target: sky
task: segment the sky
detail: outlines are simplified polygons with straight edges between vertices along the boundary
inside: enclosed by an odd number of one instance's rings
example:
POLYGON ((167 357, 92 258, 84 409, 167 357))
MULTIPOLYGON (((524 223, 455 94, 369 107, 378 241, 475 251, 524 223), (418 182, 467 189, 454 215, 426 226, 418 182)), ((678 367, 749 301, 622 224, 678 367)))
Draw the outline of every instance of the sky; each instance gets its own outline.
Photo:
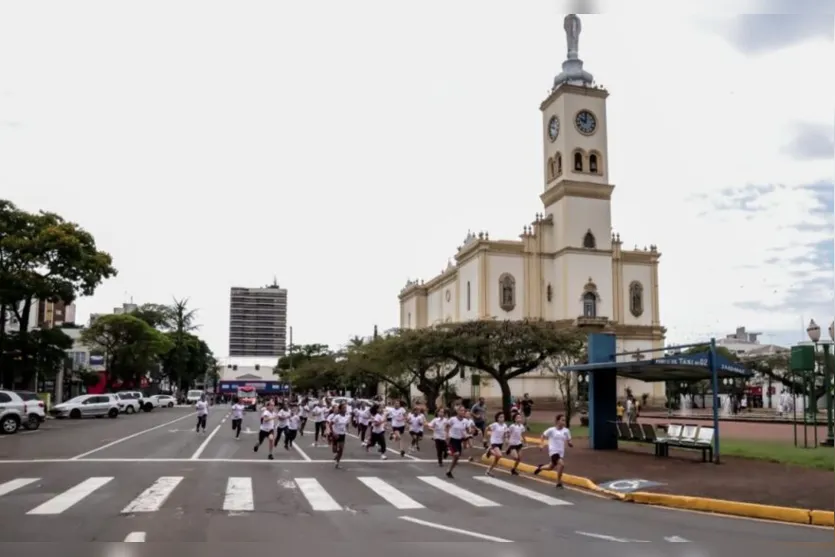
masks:
MULTIPOLYGON (((556 0, 423 2, 356 1, 280 2, 157 1, 127 2, 0 2, 0 195, 27 210, 50 210, 84 226, 113 257, 120 274, 77 302, 79 321, 127 301, 163 303, 183 297, 197 310, 202 334, 219 357, 227 353, 229 287, 278 283, 289 290, 289 319, 296 344, 319 342, 334 346, 399 324, 398 293, 408 279, 429 279, 443 269, 469 230, 488 230, 492 239, 514 239, 542 208, 542 123, 539 109, 565 56, 564 5, 556 0)), ((669 342, 691 342, 731 333, 738 325, 764 332, 761 341, 786 345, 801 339, 802 322, 814 318, 826 328, 835 313, 833 212, 835 83, 832 16, 688 14, 636 9, 637 1, 605 15, 584 15, 579 57, 607 90, 613 226, 628 248, 657 244, 663 255, 660 270, 661 314, 669 342)), ((780 11, 780 1, 753 2, 746 9, 780 11)))

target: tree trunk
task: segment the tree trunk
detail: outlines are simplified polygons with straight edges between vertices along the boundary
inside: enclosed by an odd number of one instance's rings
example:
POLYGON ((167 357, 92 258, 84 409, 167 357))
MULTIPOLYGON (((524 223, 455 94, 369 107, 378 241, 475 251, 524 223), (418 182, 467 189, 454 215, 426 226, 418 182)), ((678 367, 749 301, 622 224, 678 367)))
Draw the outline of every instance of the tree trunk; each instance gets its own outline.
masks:
POLYGON ((502 412, 504 413, 506 421, 510 421, 511 417, 511 399, 512 395, 508 380, 503 378, 502 379, 496 378, 496 380, 500 387, 502 395, 502 412))
POLYGON ((435 414, 437 409, 437 400, 440 394, 441 386, 434 383, 430 383, 422 383, 418 385, 418 389, 423 395, 426 402, 427 412, 431 414, 435 414))

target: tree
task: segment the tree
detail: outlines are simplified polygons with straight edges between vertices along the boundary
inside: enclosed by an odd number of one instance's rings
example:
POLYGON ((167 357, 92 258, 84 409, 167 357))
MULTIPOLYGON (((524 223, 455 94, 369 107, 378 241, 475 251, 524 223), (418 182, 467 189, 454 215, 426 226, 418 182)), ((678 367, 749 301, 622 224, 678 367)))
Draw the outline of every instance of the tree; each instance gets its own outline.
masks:
POLYGON ((131 383, 137 388, 143 379, 160 361, 161 356, 171 349, 172 343, 164 334, 152 328, 144 321, 130 314, 113 314, 100 316, 86 329, 81 332, 81 340, 92 349, 96 349, 104 353, 106 381, 109 388, 113 388, 118 382, 131 383))
POLYGON ((172 329, 172 311, 170 306, 160 304, 148 303, 140 306, 130 314, 146 322, 149 326, 162 331, 166 331, 172 329))
MULTIPOLYGON (((790 369, 790 351, 787 350, 761 357, 743 358, 742 363, 747 368, 767 378, 769 382, 777 382, 788 388, 789 392, 796 394, 803 393, 808 389, 808 395, 814 402, 825 396, 824 379, 826 366, 825 355, 821 352, 816 352, 816 369, 804 372, 800 371, 792 373, 790 369)), ((835 354, 830 354, 829 357, 831 369, 835 369, 835 354)))
POLYGON ((442 329, 447 333, 443 351, 448 358, 460 365, 485 372, 496 380, 502 392, 502 408, 506 418, 510 418, 511 395, 510 380, 525 374, 544 364, 548 358, 563 353, 573 354, 581 350, 585 339, 576 328, 558 328, 554 323, 540 320, 507 321, 481 320, 444 325, 442 329))
POLYGON ((283 377, 292 385, 295 391, 304 393, 309 392, 319 392, 337 389, 342 389, 346 387, 344 371, 337 356, 328 352, 321 352, 312 355, 302 361, 298 361, 298 365, 287 369, 283 377))
POLYGON ((342 354, 344 358, 342 367, 345 373, 350 376, 355 384, 365 385, 382 383, 392 388, 396 396, 402 400, 409 401, 411 397, 411 387, 413 380, 413 375, 408 368, 394 358, 391 341, 396 332, 392 331, 367 342, 355 343, 347 348, 342 354))
POLYGON ((9 311, 19 324, 20 345, 21 353, 15 371, 28 375, 33 374, 35 355, 29 350, 35 345, 28 341, 28 324, 35 300, 72 302, 79 295, 92 295, 99 284, 105 279, 116 275, 110 255, 97 249, 93 236, 77 224, 66 221, 57 214, 44 212, 33 214, 20 210, 11 202, 0 200, 0 286, 0 353, 5 350, 5 320, 9 311))
POLYGON ((0 367, 6 368, 12 367, 19 361, 24 353, 30 355, 30 365, 25 368, 19 368, 20 375, 13 381, 11 373, 7 378, 12 381, 5 387, 14 388, 15 384, 36 390, 39 380, 54 380, 58 373, 62 369, 67 356, 66 351, 73 347, 73 340, 59 328, 33 330, 25 335, 15 332, 7 333, 5 344, 5 352, 0 355, 0 367))
POLYGON ((564 413, 567 425, 571 425, 571 419, 579 408, 579 385, 576 372, 564 371, 565 367, 583 362, 587 359, 586 348, 584 344, 568 344, 566 351, 556 353, 546 359, 544 363, 545 368, 554 375, 556 385, 564 404, 564 413))

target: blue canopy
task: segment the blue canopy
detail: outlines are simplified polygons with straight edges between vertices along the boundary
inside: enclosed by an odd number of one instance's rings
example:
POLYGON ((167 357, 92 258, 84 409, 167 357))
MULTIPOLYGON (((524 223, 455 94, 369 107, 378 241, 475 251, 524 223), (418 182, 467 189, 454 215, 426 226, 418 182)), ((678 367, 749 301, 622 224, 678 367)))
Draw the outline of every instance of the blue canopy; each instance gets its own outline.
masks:
MULTIPOLYGON (((692 381, 712 378, 708 360, 709 356, 708 352, 694 354, 678 354, 643 360, 598 363, 594 364, 581 364, 564 367, 564 371, 585 372, 592 372, 596 370, 613 370, 619 375, 648 382, 671 381, 692 381)), ((719 377, 746 378, 753 376, 752 372, 718 354, 716 356, 717 372, 719 377)))

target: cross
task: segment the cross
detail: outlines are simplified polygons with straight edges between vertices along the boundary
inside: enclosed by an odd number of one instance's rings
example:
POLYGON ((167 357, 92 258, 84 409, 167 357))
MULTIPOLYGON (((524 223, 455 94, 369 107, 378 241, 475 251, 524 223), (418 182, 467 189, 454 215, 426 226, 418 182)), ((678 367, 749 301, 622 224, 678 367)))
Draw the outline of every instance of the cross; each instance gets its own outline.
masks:
POLYGON ((638 361, 644 360, 645 356, 638 350, 636 350, 634 354, 632 356, 633 360, 638 361))

